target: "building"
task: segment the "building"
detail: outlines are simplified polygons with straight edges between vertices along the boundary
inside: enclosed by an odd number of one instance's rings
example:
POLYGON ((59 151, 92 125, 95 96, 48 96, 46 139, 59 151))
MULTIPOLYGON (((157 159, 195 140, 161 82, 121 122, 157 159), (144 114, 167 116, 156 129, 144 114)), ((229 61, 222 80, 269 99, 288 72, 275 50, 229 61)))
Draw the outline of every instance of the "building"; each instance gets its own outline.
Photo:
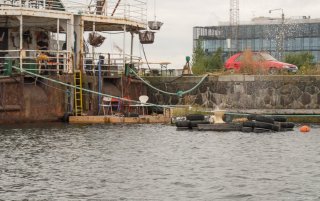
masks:
POLYGON ((196 27, 193 28, 193 35, 194 49, 196 46, 198 40, 201 40, 201 44, 206 53, 214 53, 220 46, 224 52, 223 57, 225 59, 234 52, 242 51, 246 49, 250 49, 253 51, 267 51, 279 60, 283 59, 285 54, 290 53, 309 51, 314 55, 316 64, 320 62, 320 19, 312 19, 308 16, 304 16, 302 17, 284 19, 280 18, 273 18, 261 17, 255 18, 248 22, 242 23, 238 28, 238 41, 231 43, 235 46, 230 47, 231 28, 227 23, 222 23, 218 26, 196 27))

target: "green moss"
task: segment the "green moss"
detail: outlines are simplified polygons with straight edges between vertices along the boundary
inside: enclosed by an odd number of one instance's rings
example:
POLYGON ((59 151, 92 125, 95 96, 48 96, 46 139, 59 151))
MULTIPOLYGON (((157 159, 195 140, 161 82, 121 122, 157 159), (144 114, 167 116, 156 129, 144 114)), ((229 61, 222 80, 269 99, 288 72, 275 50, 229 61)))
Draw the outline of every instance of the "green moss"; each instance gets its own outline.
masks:
POLYGON ((320 116, 312 116, 300 115, 302 116, 296 115, 298 116, 292 116, 288 117, 288 121, 290 122, 301 123, 320 123, 320 116))
POLYGON ((200 114, 207 115, 212 114, 212 112, 206 111, 205 108, 200 107, 196 106, 191 106, 189 107, 187 106, 183 108, 174 108, 173 111, 173 115, 174 117, 178 117, 187 116, 189 114, 200 114))

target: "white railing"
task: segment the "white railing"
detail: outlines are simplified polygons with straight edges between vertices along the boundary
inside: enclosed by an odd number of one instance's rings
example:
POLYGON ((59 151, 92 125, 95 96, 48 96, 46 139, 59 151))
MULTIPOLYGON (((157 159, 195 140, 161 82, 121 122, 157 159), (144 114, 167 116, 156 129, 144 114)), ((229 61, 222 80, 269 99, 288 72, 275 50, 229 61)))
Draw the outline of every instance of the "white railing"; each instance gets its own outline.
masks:
POLYGON ((11 66, 15 66, 34 73, 45 74, 60 74, 67 73, 70 68, 69 64, 70 66, 71 53, 67 51, 44 50, 38 51, 40 50, 21 50, 23 51, 15 50, 1 50, 0 55, 6 55, 4 56, 0 56, 0 64, 1 68, 0 74, 10 73, 7 71, 12 71, 11 66))
POLYGON ((83 54, 83 67, 86 74, 93 75, 98 75, 99 71, 99 64, 101 68, 101 72, 103 76, 107 76, 116 77, 124 73, 124 64, 133 63, 140 63, 142 59, 141 57, 132 56, 132 58, 128 55, 119 54, 101 53, 94 53, 96 54, 89 53, 85 53, 87 54, 83 54))
POLYGON ((106 0, 106 5, 98 2, 104 2, 100 0, 93 1, 90 5, 78 2, 75 0, 68 0, 70 1, 64 0, 64 4, 67 10, 74 13, 80 13, 96 15, 100 15, 113 17, 120 18, 130 19, 142 23, 147 23, 147 1, 145 0, 106 0))
POLYGON ((132 19, 136 21, 143 22, 147 22, 147 5, 146 1, 138 0, 134 0, 120 1, 124 3, 120 3, 117 7, 118 0, 112 0, 108 1, 107 11, 107 15, 121 18, 122 17, 129 19, 132 19))
POLYGON ((35 9, 40 9, 55 10, 59 10, 64 11, 65 9, 62 3, 56 0, 0 0, 0 6, 3 7, 7 6, 12 7, 30 8, 35 9))

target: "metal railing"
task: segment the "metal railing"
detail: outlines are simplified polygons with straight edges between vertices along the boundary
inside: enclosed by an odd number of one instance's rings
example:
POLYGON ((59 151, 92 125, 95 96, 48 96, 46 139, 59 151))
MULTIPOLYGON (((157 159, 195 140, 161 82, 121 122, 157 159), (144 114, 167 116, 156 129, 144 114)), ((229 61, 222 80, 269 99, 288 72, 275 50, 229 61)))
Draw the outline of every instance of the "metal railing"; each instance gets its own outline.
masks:
POLYGON ((60 1, 56 0, 0 0, 0 6, 3 7, 7 6, 12 7, 30 8, 35 9, 40 9, 55 10, 59 10, 63 11, 65 10, 64 6, 60 1))
POLYGON ((106 0, 106 3, 102 0, 92 1, 92 3, 88 5, 81 3, 75 1, 66 1, 65 6, 68 11, 75 13, 82 13, 96 15, 110 16, 110 17, 130 19, 142 23, 147 23, 147 0, 121 0, 123 1, 115 0, 106 0))
POLYGON ((100 66, 102 75, 107 76, 116 77, 124 73, 124 68, 125 64, 131 63, 140 63, 142 59, 141 57, 133 56, 132 55, 132 60, 130 56, 130 55, 117 54, 103 53, 96 53, 94 54, 90 53, 86 53, 84 54, 83 55, 83 67, 86 74, 93 75, 98 75, 99 69, 99 64, 100 66))
POLYGON ((70 63, 69 61, 71 57, 71 53, 67 51, 45 50, 21 50, 23 51, 15 50, 1 50, 0 55, 5 55, 0 57, 0 74, 5 74, 10 75, 12 72, 12 65, 34 73, 41 74, 48 74, 46 75, 52 74, 52 75, 56 74, 60 74, 67 73, 70 68, 70 63))

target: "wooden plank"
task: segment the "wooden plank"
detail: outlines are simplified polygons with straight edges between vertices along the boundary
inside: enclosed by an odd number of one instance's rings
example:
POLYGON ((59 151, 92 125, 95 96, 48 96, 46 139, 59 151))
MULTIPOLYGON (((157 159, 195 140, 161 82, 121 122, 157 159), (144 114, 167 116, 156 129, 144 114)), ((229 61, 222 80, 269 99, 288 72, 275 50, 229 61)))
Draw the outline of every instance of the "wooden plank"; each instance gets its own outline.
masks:
POLYGON ((105 123, 105 117, 103 116, 70 116, 69 118, 69 122, 72 123, 82 123, 87 124, 85 123, 89 124, 93 123, 94 124, 98 124, 105 123))
POLYGON ((69 121, 70 123, 89 124, 97 124, 106 123, 121 124, 121 123, 128 124, 147 124, 151 123, 152 124, 165 123, 169 123, 171 122, 171 118, 162 116, 163 115, 160 115, 156 116, 150 116, 130 117, 108 116, 70 116, 69 121))

